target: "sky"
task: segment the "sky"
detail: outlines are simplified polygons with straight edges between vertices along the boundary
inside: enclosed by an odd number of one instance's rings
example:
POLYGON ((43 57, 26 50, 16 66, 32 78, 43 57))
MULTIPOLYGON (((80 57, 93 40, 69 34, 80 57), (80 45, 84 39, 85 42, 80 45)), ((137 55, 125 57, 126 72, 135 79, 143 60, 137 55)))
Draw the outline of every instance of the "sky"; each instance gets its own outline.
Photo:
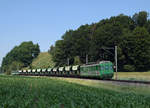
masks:
POLYGON ((106 18, 110 18, 112 16, 116 16, 122 13, 126 15, 131 16, 135 13, 137 13, 140 11, 146 11, 150 13, 150 0, 0 0, 0 66, 4 56, 15 46, 20 44, 21 42, 28 41, 32 41, 36 44, 37 42, 40 46, 40 50, 43 52, 48 51, 50 45, 54 45, 57 40, 61 39, 61 37, 67 30, 72 29, 74 30, 81 26, 81 25, 94 23, 106 18))

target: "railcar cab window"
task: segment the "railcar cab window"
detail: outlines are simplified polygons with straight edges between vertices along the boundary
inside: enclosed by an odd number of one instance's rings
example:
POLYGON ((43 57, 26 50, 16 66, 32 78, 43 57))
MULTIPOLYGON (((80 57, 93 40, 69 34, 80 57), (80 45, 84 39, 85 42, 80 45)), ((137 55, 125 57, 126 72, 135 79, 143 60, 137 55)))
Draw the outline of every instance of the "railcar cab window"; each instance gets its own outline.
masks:
POLYGON ((104 70, 104 66, 101 66, 101 70, 104 70))
POLYGON ((105 66, 105 70, 109 70, 109 66, 105 66))

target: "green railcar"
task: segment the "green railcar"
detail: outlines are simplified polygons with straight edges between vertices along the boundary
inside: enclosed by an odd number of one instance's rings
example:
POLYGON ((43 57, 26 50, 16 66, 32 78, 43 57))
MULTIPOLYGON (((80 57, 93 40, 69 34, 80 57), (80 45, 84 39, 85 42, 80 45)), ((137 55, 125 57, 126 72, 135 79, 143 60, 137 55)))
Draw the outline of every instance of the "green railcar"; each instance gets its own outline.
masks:
POLYGON ((113 65, 112 62, 108 61, 102 61, 97 64, 87 65, 80 66, 80 76, 91 77, 96 77, 102 79, 111 79, 112 78, 114 73, 113 69, 113 65))

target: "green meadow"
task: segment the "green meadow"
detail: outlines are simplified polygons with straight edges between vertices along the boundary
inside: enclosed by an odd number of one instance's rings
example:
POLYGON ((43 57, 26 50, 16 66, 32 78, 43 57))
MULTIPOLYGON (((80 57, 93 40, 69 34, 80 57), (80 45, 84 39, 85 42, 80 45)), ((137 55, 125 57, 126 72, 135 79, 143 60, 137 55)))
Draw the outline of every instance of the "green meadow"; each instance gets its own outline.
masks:
POLYGON ((107 83, 103 81, 95 81, 89 80, 75 79, 67 78, 35 77, 16 76, 12 76, 0 75, 0 107, 3 108, 150 108, 150 87, 147 85, 123 85, 119 84, 107 83))

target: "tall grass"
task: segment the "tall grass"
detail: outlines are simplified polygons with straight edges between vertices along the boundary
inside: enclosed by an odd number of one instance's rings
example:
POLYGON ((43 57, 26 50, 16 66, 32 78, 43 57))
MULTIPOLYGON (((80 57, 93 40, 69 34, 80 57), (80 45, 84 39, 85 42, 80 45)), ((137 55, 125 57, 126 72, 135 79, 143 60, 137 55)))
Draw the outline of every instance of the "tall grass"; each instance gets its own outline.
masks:
POLYGON ((118 92, 111 90, 102 88, 98 88, 87 86, 82 85, 69 82, 57 79, 42 77, 32 77, 12 76, 7 76, 3 75, 1 76, 0 77, 0 107, 7 108, 149 108, 150 106, 150 94, 145 95, 137 94, 130 92, 131 93, 118 92))

